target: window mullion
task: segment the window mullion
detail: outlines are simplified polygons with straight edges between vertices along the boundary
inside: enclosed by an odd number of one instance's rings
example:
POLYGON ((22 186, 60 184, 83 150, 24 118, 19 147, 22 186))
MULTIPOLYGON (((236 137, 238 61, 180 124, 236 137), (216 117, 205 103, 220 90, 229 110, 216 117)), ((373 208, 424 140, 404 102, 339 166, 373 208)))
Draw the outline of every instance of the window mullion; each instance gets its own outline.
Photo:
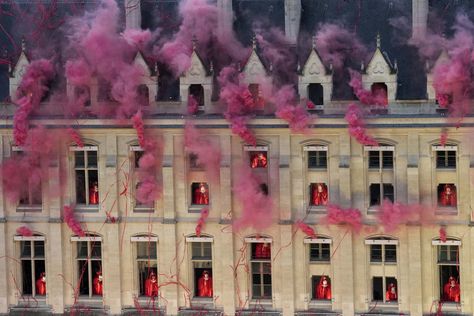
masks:
POLYGON ((88 254, 86 259, 88 272, 88 281, 89 297, 92 297, 93 284, 92 281, 92 274, 91 259, 92 251, 91 242, 89 241, 87 241, 87 254, 88 254))
POLYGON ((30 280, 32 284, 32 294, 34 298, 36 296, 35 279, 35 263, 33 257, 34 259, 34 241, 30 241, 31 252, 30 256, 31 272, 31 278, 30 280))

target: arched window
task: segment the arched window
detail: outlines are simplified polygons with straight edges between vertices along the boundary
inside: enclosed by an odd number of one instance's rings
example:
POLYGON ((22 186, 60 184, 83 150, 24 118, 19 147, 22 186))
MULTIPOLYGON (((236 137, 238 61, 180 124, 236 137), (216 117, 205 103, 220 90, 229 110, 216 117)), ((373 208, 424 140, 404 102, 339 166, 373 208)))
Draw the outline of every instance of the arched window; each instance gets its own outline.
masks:
POLYGON ((212 246, 213 238, 202 234, 199 236, 190 236, 185 238, 190 247, 192 269, 192 273, 194 277, 194 283, 193 281, 194 290, 193 292, 195 297, 213 298, 213 263, 212 265, 213 255, 212 246))
POLYGON ((322 105, 324 104, 324 100, 323 87, 320 83, 312 83, 308 85, 308 99, 315 105, 322 105))
POLYGON ((79 293, 80 296, 91 297, 101 297, 103 293, 102 255, 102 237, 90 233, 83 237, 77 236, 72 236, 71 241, 75 243, 76 255, 76 271, 79 293))
POLYGON ((272 265, 271 258, 272 238, 262 238, 250 237, 245 239, 245 242, 250 243, 250 258, 251 278, 252 282, 251 286, 252 299, 272 299, 272 265))
POLYGON ((21 263, 21 283, 17 285, 21 286, 20 290, 23 296, 41 297, 46 295, 47 291, 46 283, 45 248, 45 237, 37 234, 30 236, 15 236, 14 240, 19 243, 20 252, 19 260, 21 263))
POLYGON ((138 290, 139 296, 153 297, 157 297, 159 288, 158 279, 157 243, 159 238, 154 235, 144 234, 131 237, 131 241, 134 245, 135 251, 137 275, 138 277, 136 281, 138 285, 138 290))
POLYGON ((90 206, 97 207, 99 203, 99 193, 98 170, 98 147, 91 144, 87 144, 83 147, 75 146, 70 146, 70 151, 74 153, 75 192, 76 202, 79 206, 90 206))

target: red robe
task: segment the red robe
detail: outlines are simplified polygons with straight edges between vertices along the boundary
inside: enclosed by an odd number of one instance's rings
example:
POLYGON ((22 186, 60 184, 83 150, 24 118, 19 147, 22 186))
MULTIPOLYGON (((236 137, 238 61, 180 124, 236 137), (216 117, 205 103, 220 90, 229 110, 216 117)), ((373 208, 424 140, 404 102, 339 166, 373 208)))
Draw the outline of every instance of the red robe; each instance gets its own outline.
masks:
POLYGON ((193 204, 202 205, 208 205, 209 203, 209 195, 207 190, 207 188, 205 192, 201 192, 201 188, 197 188, 194 193, 193 200, 193 204))
POLYGON ((90 187, 89 202, 91 204, 98 204, 99 202, 99 193, 97 190, 96 192, 93 186, 91 189, 90 187))
POLYGON ((201 297, 212 297, 213 295, 212 281, 212 277, 209 276, 207 280, 205 280, 204 276, 203 277, 202 275, 198 281, 198 296, 201 297))
POLYGON ((318 192, 318 187, 316 184, 313 188, 312 201, 313 205, 319 206, 320 205, 327 205, 328 201, 328 195, 326 187, 323 186, 321 192, 318 192))
POLYGON ((390 284, 386 292, 386 301, 396 301, 398 300, 397 296, 396 287, 394 285, 390 286, 390 284), (392 292, 392 288, 396 289, 392 292))
POLYGON ((272 258, 271 257, 271 248, 270 244, 259 243, 257 244, 256 245, 255 254, 255 258, 268 259, 272 258))
POLYGON ((324 287, 322 282, 320 282, 317 287, 316 290, 316 299, 325 300, 330 300, 331 298, 331 287, 329 283, 328 283, 326 287, 324 287))
POLYGON ((103 293, 103 287, 102 282, 99 278, 99 276, 96 276, 93 281, 93 294, 96 295, 102 295, 103 293))
POLYGON ((445 188, 441 193, 440 202, 440 204, 443 206, 451 206, 455 207, 457 204, 457 200, 456 193, 454 188, 451 188, 451 193, 449 194, 448 195, 445 188))
POLYGON ((259 157, 258 154, 255 154, 252 158, 251 164, 251 168, 266 168, 267 166, 267 158, 263 155, 259 157))
POLYGON ((39 295, 46 295, 46 280, 45 282, 41 276, 37 279, 36 284, 36 294, 39 295))
POLYGON ((150 297, 154 297, 158 296, 158 283, 156 279, 154 280, 153 280, 150 278, 149 278, 145 280, 145 295, 150 297))
POLYGON ((444 299, 447 301, 459 303, 460 301, 460 287, 458 283, 456 282, 453 287, 449 282, 444 285, 444 299))

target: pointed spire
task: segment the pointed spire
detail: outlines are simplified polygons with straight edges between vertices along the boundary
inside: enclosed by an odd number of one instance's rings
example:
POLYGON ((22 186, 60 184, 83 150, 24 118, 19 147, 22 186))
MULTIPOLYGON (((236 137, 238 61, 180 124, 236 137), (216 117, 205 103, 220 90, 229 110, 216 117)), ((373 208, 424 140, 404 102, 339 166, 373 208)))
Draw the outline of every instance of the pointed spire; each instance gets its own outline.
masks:
POLYGON ((26 43, 25 38, 22 38, 21 42, 22 52, 26 52, 26 43))
POLYGON ((316 36, 313 36, 312 39, 312 48, 315 49, 316 49, 316 36))
POLYGON ((381 47, 381 37, 379 32, 378 31, 376 38, 376 44, 378 49, 382 48, 381 47))

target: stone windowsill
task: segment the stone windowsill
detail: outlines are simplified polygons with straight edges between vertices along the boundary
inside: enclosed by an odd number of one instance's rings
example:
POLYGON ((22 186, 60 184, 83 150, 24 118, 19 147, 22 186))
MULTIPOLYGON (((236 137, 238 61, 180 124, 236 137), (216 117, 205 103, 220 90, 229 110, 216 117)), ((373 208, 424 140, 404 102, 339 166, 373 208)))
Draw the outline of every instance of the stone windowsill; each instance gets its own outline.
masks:
POLYGON ((439 207, 435 210, 435 215, 458 215, 458 209, 455 207, 441 207, 437 206, 439 207))
POLYGON ((310 205, 309 207, 308 205, 308 210, 310 213, 317 214, 326 214, 327 212, 326 206, 320 206, 310 205))
POLYGON ((133 212, 136 213, 153 213, 154 211, 154 207, 152 206, 136 206, 133 208, 133 212))
POLYGON ((42 210, 42 205, 19 205, 16 210, 18 211, 16 212, 41 212, 42 210))
POLYGON ((249 302, 249 306, 252 307, 258 306, 266 308, 270 308, 273 306, 273 302, 272 299, 251 299, 249 302))
POLYGON ((188 209, 188 213, 200 213, 203 208, 208 207, 210 206, 208 205, 200 205, 192 204, 194 205, 190 205, 188 209))
POLYGON ((29 306, 27 307, 41 306, 46 305, 46 296, 37 296, 25 295, 18 298, 18 303, 16 304, 20 307, 22 307, 29 306))
POLYGON ((332 306, 332 300, 324 300, 312 299, 309 303, 309 307, 314 307, 318 308, 322 307, 327 308, 331 308, 332 306))
POLYGON ((379 309, 384 310, 398 310, 398 301, 391 302, 373 301, 370 304, 369 309, 371 310, 375 310, 379 309))
POLYGON ((74 210, 76 210, 75 211, 87 213, 89 212, 91 213, 100 211, 99 210, 99 206, 97 205, 89 205, 79 204, 77 205, 76 206, 74 210))

